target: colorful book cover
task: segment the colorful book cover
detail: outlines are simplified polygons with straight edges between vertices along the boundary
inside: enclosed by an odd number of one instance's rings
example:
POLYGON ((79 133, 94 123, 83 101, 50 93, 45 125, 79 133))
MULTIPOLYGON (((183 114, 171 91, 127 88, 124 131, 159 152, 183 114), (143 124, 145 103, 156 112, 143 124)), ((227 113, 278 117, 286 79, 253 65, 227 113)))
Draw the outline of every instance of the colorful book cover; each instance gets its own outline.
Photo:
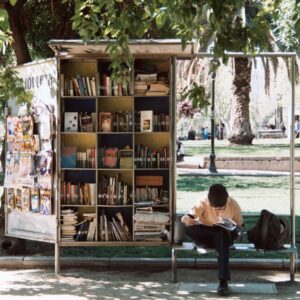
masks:
POLYGON ((22 191, 22 211, 29 211, 30 207, 30 189, 28 188, 23 188, 22 191))
POLYGON ((12 116, 8 116, 6 122, 7 128, 6 126, 7 130, 7 140, 10 141, 14 139, 15 137, 15 133, 16 123, 18 118, 12 116))
POLYGON ((50 215, 51 213, 51 192, 48 190, 40 190, 40 214, 46 215, 50 215))
POLYGON ((83 132, 92 132, 94 131, 93 120, 93 113, 82 112, 81 114, 80 112, 79 122, 80 120, 80 131, 83 132))
POLYGON ((67 132, 78 132, 78 112, 65 112, 64 115, 64 131, 67 132))
POLYGON ((21 140, 23 140, 23 125, 22 118, 20 117, 16 117, 15 120, 15 131, 14 129, 15 133, 14 134, 16 139, 21 140))
POLYGON ((118 148, 106 148, 108 149, 104 149, 104 155, 103 164, 104 168, 115 168, 117 167, 118 159, 118 148))
POLYGON ((61 168, 76 168, 76 160, 77 148, 72 146, 64 146, 63 148, 62 146, 61 161, 61 168))
POLYGON ((153 130, 153 111, 151 110, 147 111, 141 111, 140 116, 140 124, 141 132, 152 132, 153 130))
POLYGON ((40 208, 39 201, 39 190, 37 189, 31 189, 30 192, 30 205, 31 211, 35 213, 39 212, 39 206, 40 208))
POLYGON ((99 115, 99 131, 104 132, 111 132, 112 130, 112 119, 111 112, 100 112, 99 115))
POLYGON ((14 188, 8 188, 7 191, 7 203, 8 209, 14 209, 15 207, 15 193, 14 188))
POLYGON ((33 135, 33 120, 31 116, 29 115, 22 117, 22 126, 23 138, 24 140, 28 140, 32 139, 33 135))
POLYGON ((22 190, 21 188, 17 188, 16 190, 15 201, 15 209, 20 210, 22 210, 22 190))

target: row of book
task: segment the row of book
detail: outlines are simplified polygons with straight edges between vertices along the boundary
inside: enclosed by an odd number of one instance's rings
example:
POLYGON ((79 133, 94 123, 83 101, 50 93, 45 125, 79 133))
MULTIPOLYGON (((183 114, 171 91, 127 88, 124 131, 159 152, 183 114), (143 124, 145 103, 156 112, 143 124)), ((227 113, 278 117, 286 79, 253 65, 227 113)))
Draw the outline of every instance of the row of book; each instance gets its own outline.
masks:
POLYGON ((113 176, 101 175, 99 181, 99 188, 98 197, 100 205, 127 205, 132 203, 132 186, 127 184, 121 180, 121 175, 122 174, 118 173, 113 176))
POLYGON ((117 80, 112 80, 111 76, 107 75, 108 74, 104 74, 101 76, 100 95, 103 96, 127 96, 132 94, 130 91, 130 85, 127 83, 123 83, 117 80))
POLYGON ((133 121, 132 112, 130 111, 119 111, 117 112, 99 112, 99 131, 102 132, 132 132, 133 128, 132 123, 133 125, 133 121))
POLYGON ((21 188, 6 188, 6 196, 8 209, 14 209, 25 212, 39 213, 45 215, 50 215, 52 210, 51 199, 51 192, 48 190, 31 189, 26 187, 21 188))
POLYGON ((147 111, 136 111, 135 114, 135 132, 165 132, 169 131, 169 116, 170 115, 162 113, 160 114, 156 114, 151 110, 147 111))
MULTIPOLYGON (((128 111, 108 112, 103 111, 99 112, 98 125, 99 132, 132 132, 133 128, 133 117, 132 112, 128 111)), ((135 114, 135 132, 164 132, 169 131, 169 115, 164 113, 160 114, 154 114, 152 110, 148 110, 146 111, 137 111, 135 114)), ((95 132, 96 125, 95 124, 95 113, 79 112, 64 112, 64 132, 95 132)), ((27 147, 31 147, 29 144, 27 147)))
POLYGON ((151 149, 147 146, 140 144, 139 144, 135 146, 135 159, 134 157, 135 168, 168 168, 169 166, 169 147, 165 146, 159 150, 153 150, 151 149))
POLYGON ((96 113, 80 112, 65 112, 64 115, 64 132, 95 132, 95 128, 96 119, 95 121, 96 116, 96 113))
POLYGON ((88 149, 87 148, 85 152, 77 152, 77 147, 75 146, 64 146, 62 147, 61 158, 61 168, 96 168, 96 149, 88 149))
POLYGON ((164 190, 161 186, 154 187, 156 186, 146 186, 144 187, 136 187, 135 190, 135 206, 144 206, 161 205, 168 204, 169 202, 168 191, 164 190))
POLYGON ((63 181, 61 184, 61 204, 64 205, 96 205, 97 203, 97 190, 96 192, 97 187, 95 183, 74 183, 63 181))
POLYGON ((95 77, 93 77, 77 75, 75 77, 67 78, 62 73, 61 76, 61 92, 62 96, 96 96, 96 81, 95 77))
POLYGON ((99 235, 100 241, 131 241, 132 239, 132 234, 129 228, 129 227, 124 220, 124 218, 121 212, 117 212, 114 216, 110 218, 104 212, 100 215, 99 230, 99 235))

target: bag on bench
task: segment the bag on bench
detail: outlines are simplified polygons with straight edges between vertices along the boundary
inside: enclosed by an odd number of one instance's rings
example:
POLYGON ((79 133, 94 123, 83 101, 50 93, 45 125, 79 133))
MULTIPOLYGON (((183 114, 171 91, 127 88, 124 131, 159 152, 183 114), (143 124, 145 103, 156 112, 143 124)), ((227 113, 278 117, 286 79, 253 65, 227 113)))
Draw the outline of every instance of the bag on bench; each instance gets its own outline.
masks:
POLYGON ((254 244, 257 249, 270 250, 277 250, 283 247, 283 245, 287 242, 289 235, 290 230, 289 225, 286 219, 277 216, 267 210, 262 210, 258 219, 254 227, 253 227, 247 231, 248 238, 250 242, 254 243, 254 244))

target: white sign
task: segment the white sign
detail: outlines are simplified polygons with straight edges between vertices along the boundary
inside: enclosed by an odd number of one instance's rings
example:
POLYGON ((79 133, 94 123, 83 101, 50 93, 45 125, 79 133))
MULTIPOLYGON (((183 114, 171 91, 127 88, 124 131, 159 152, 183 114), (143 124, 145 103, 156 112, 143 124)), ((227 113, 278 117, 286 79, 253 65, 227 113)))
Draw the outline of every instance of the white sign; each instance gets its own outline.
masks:
MULTIPOLYGON (((52 106, 54 109, 54 113, 56 116, 57 90, 57 71, 56 60, 54 58, 38 61, 18 66, 15 69, 23 80, 25 89, 33 91, 33 101, 41 105, 41 106, 48 105, 52 106)), ((12 108, 11 115, 18 115, 18 108, 15 106, 14 101, 10 101, 8 105, 12 108)))

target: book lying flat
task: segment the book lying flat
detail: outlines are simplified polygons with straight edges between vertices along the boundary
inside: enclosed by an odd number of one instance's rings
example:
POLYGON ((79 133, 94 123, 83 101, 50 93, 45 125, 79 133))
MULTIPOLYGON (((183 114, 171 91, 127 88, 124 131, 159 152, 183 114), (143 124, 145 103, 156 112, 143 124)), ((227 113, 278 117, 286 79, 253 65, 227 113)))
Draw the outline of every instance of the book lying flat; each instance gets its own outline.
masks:
POLYGON ((230 231, 232 231, 236 229, 237 225, 237 223, 231 219, 227 218, 223 218, 225 217, 221 218, 220 217, 220 221, 214 225, 219 226, 230 231))

